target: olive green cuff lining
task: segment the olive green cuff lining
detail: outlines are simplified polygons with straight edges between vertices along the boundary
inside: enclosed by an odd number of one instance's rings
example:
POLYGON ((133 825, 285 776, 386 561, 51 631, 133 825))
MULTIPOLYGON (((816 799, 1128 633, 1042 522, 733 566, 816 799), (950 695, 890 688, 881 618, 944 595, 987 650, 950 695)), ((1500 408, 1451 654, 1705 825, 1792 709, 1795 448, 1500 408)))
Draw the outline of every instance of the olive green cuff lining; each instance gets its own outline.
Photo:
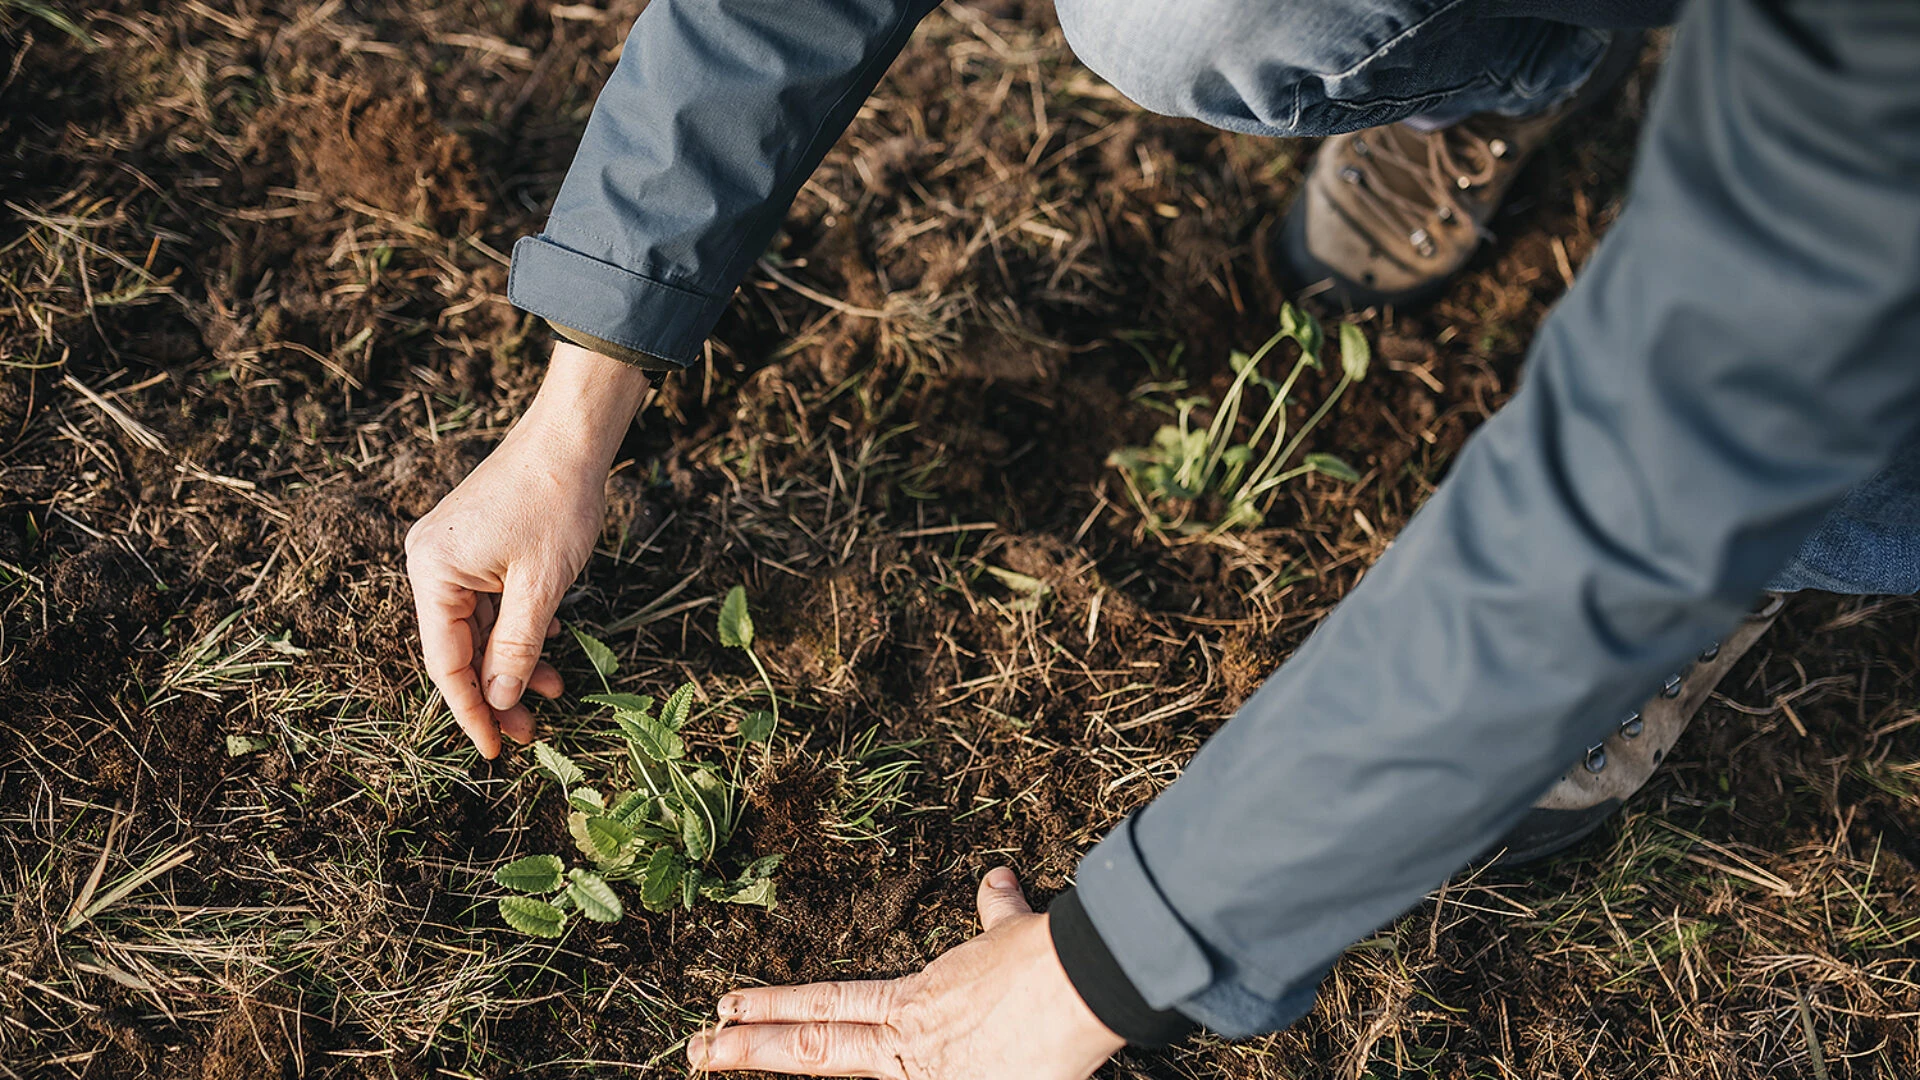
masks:
POLYGON ((683 366, 666 359, 601 338, 562 324, 551 319, 545 319, 548 324, 556 334, 578 346, 652 373, 670 373, 684 370, 683 366))

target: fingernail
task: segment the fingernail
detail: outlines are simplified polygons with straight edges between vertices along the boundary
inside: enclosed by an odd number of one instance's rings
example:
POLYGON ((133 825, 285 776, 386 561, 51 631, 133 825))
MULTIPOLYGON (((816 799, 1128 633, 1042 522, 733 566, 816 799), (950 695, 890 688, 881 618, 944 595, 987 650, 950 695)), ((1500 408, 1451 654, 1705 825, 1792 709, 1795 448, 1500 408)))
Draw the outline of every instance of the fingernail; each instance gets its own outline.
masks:
POLYGON ((722 997, 717 1006, 717 1015, 724 1019, 737 1019, 742 1013, 742 1004, 740 999, 732 995, 722 997))
POLYGON ((990 871, 987 877, 987 883, 989 887, 997 890, 1008 891, 1018 889, 1018 882, 1016 876, 1009 868, 1001 867, 990 871))
POLYGON ((489 684, 487 698, 490 705, 497 710, 503 710, 513 707, 520 698, 522 685, 519 679, 502 675, 493 678, 489 684))
POLYGON ((703 1067, 709 1059, 710 1053, 710 1040, 704 1036, 695 1036, 689 1039, 687 1046, 688 1059, 695 1067, 703 1067))

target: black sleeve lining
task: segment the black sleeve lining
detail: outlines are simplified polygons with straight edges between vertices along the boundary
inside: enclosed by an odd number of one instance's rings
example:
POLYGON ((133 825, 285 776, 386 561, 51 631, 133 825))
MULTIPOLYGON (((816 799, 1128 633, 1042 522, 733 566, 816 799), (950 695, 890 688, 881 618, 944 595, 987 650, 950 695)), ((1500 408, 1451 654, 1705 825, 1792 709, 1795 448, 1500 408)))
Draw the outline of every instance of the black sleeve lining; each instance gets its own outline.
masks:
POLYGON ((1073 889, 1054 899, 1048 911, 1050 933, 1058 958, 1077 992, 1100 1021, 1133 1046, 1151 1048, 1169 1046, 1198 1030, 1198 1024, 1178 1011, 1153 1009, 1141 996, 1095 928, 1073 889))

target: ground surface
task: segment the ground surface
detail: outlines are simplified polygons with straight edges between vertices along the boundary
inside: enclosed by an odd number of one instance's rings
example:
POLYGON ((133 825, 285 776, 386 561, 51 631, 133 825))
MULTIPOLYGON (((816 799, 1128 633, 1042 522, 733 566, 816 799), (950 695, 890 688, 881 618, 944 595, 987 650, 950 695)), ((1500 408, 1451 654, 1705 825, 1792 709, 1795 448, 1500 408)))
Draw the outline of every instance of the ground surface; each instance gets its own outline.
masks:
MULTIPOLYGON (((481 763, 457 735, 414 663, 399 538, 501 435, 536 387, 547 334, 503 302, 507 247, 537 227, 637 3, 555 6, 538 0, 202 5, 89 4, 90 51, 8 3, 0 10, 0 912, 0 1077, 347 1077, 680 1075, 672 1050, 723 989, 744 982, 908 971, 968 934, 975 874, 1006 860, 1044 897, 1065 885, 1080 852, 1158 788, 1369 565, 1515 381, 1530 332, 1591 251, 1623 194, 1643 80, 1547 152, 1497 226, 1502 241, 1430 312, 1362 314, 1379 362, 1312 440, 1365 475, 1296 484, 1260 528, 1205 545, 1147 535, 1106 456, 1147 439, 1161 419, 1133 395, 1177 345, 1192 386, 1218 392, 1229 352, 1265 338, 1281 299, 1263 251, 1309 147, 1234 137, 1140 114, 1074 63, 1043 4, 983 3, 936 13, 820 172, 720 329, 708 365, 667 385, 622 453, 603 545, 562 615, 602 632, 622 658, 621 687, 656 694, 691 676, 714 710, 757 692, 751 665, 715 640, 716 597, 744 582, 789 721, 767 764, 751 761, 741 851, 786 854, 778 909, 702 906, 531 944, 498 926, 490 872, 508 857, 565 846, 560 800, 520 756, 481 763)), ((1920 607, 1809 599, 1740 667, 1648 793, 1575 858, 1531 874, 1460 881, 1341 962, 1312 1017, 1277 1038, 1121 1058, 1108 1075, 1168 1077, 1909 1077, 1920 1073, 1920 723, 1920 607)), ((584 756, 605 745, 571 699, 541 713, 551 739, 584 756)), ((591 678, 571 645, 558 658, 578 688, 591 678)), ((718 752, 719 729, 694 724, 696 750, 718 752)))

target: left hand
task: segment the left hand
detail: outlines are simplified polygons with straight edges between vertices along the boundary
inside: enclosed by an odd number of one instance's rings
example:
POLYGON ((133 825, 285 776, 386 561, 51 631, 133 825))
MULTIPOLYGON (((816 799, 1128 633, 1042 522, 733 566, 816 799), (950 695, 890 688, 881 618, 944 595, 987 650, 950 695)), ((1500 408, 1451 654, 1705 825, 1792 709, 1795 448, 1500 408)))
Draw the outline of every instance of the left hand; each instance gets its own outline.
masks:
POLYGON ((1011 869, 993 869, 981 882, 976 899, 984 934, 942 955, 921 972, 901 979, 738 990, 724 996, 719 1007, 723 1027, 696 1035, 688 1044, 689 1063, 702 1070, 753 1070, 796 1075, 869 1077, 900 1080, 1084 1080, 1125 1044, 1086 1007, 1055 956, 1046 915, 1032 912, 1011 869))

